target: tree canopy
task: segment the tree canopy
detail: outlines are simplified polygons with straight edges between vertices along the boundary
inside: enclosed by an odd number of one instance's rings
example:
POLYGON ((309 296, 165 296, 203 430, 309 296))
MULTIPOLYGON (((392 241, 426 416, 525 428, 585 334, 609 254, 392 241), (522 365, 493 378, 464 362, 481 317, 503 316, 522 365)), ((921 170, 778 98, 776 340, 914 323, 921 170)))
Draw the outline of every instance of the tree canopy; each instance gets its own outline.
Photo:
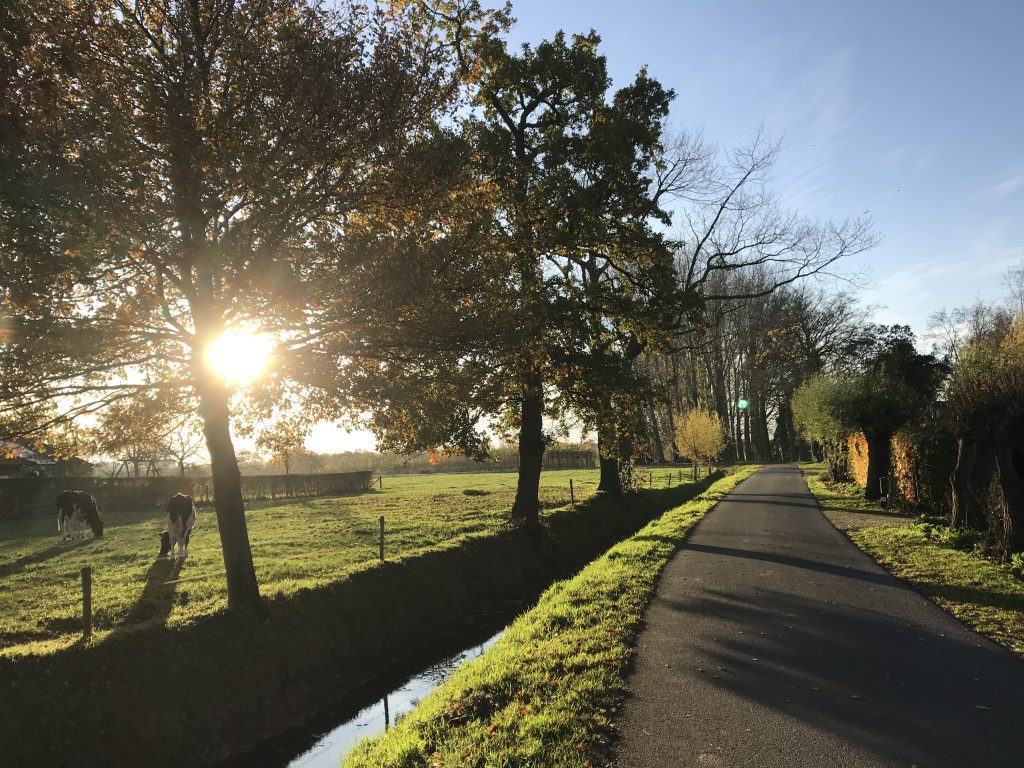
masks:
MULTIPOLYGON (((247 327, 271 334, 277 346, 275 369, 254 395, 270 402, 306 397, 310 413, 338 403, 337 351, 324 340, 346 330, 345 294, 351 278, 375 254, 339 247, 345 239, 396 220, 447 189, 445 124, 457 108, 461 76, 445 37, 422 5, 294 0, 178 0, 74 2, 15 2, 3 42, 18 63, 4 72, 3 123, 13 128, 0 145, 0 260, 6 332, 3 416, 11 426, 38 430, 103 408, 140 391, 180 391, 195 395, 210 456, 231 607, 255 606, 258 599, 230 430, 232 391, 204 364, 203 353, 227 329, 247 327)), ((492 15, 467 7, 467 30, 492 23, 492 15)))

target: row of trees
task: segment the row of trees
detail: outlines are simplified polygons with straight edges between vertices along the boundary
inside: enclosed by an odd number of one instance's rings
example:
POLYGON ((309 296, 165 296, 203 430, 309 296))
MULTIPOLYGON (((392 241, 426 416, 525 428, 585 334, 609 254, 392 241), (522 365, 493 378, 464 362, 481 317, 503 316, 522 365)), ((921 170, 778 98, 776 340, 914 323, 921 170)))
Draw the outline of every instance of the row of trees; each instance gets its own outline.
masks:
POLYGON ((807 456, 809 447, 796 430, 791 404, 793 393, 804 379, 822 371, 835 369, 860 354, 868 343, 872 332, 867 311, 849 293, 830 293, 808 284, 787 285, 773 290, 780 278, 763 268, 717 277, 717 293, 729 297, 705 302, 705 323, 680 335, 670 350, 644 356, 639 364, 653 384, 641 411, 645 434, 649 435, 656 455, 674 459, 680 448, 672 443, 676 415, 694 409, 713 411, 725 427, 728 437, 725 454, 730 460, 766 461, 772 459, 790 461, 807 456), (748 401, 747 409, 738 408, 740 398, 748 401))
MULTIPOLYGON (((319 419, 357 419, 365 412, 382 448, 485 454, 491 432, 515 439, 521 460, 513 520, 535 525, 547 424, 571 418, 597 429, 604 491, 619 494, 653 397, 645 374, 661 361, 712 347, 734 301, 745 307, 874 243, 866 223, 815 223, 780 209, 765 183, 778 148, 759 135, 748 148, 723 152, 690 135, 670 136, 665 127, 673 95, 645 71, 613 91, 596 34, 565 36, 511 51, 503 38, 510 9, 485 9, 475 0, 411 0, 369 4, 312 0, 102 0, 70 4, 53 0, 13 0, 0 17, 0 283, 4 332, 0 413, 3 434, 47 437, 157 394, 177 415, 197 414, 210 460, 231 608, 259 605, 231 431, 270 421, 300 432, 319 419), (264 378, 240 393, 213 373, 202 355, 227 329, 256 328, 275 338, 275 365, 264 378), (680 237, 667 235, 675 206, 680 237)), ((767 349, 733 339, 752 389, 767 349)), ((731 425, 733 416, 716 401, 710 408, 731 425)))
POLYGON ((934 354, 923 354, 917 351, 915 337, 908 326, 872 327, 859 354, 833 368, 810 377, 794 392, 792 403, 796 422, 804 435, 822 446, 831 477, 842 478, 845 474, 847 437, 854 433, 863 433, 867 444, 868 458, 865 498, 876 500, 885 492, 880 481, 890 476, 892 440, 897 431, 909 423, 926 417, 935 407, 936 397, 949 371, 948 362, 934 354))
POLYGON ((847 469, 847 440, 854 433, 864 434, 868 452, 866 498, 875 499, 881 492, 879 477, 910 474, 917 502, 927 497, 935 508, 948 509, 952 529, 987 531, 991 551, 1005 561, 1024 549, 1024 343, 1024 316, 1021 312, 1024 283, 1024 270, 1010 270, 1006 280, 1011 296, 1004 305, 982 304, 935 313, 929 335, 934 345, 932 354, 919 353, 909 327, 868 327, 867 343, 854 355, 807 379, 794 393, 792 403, 797 425, 805 437, 822 446, 831 476, 844 479, 847 469), (893 462, 892 445, 899 447, 903 466, 893 462))
MULTIPOLYGON (((998 553, 1004 560, 1024 550, 1024 378, 1024 315, 1011 302, 1005 307, 978 306, 953 312, 961 335, 950 347, 955 361, 948 389, 949 427, 956 442, 955 466, 951 478, 951 526, 962 529, 989 530, 998 553)), ((938 316, 941 327, 949 328, 948 318, 938 316)))

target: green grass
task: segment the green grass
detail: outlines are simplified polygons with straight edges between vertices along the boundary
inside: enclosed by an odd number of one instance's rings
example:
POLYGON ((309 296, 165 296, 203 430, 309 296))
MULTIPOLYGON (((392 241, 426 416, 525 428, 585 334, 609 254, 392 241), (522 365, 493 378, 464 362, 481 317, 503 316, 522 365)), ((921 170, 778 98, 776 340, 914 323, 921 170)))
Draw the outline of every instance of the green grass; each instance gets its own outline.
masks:
MULTIPOLYGON (((225 585, 216 517, 212 509, 200 509, 187 561, 158 560, 158 533, 166 526, 160 515, 105 513, 106 535, 101 539, 61 543, 56 533, 55 515, 39 514, 27 519, 0 522, 0 655, 50 652, 73 645, 80 635, 80 568, 92 565, 94 626, 97 641, 114 631, 158 625, 179 627, 226 608, 225 585)), ((384 488, 364 495, 250 507, 247 518, 257 576, 265 597, 285 596, 338 581, 378 557, 378 517, 386 517, 386 557, 392 558, 499 531, 506 525, 515 492, 515 473, 491 473, 385 476, 384 488)), ((594 495, 598 477, 597 470, 564 470, 543 473, 541 495, 545 514, 569 504, 569 479, 573 479, 577 503, 594 495)), ((668 486, 670 469, 655 469, 654 488, 668 486)), ((678 470, 671 470, 673 486, 678 484, 678 470)))
MULTIPOLYGON (((377 562, 372 557, 325 584, 266 597, 262 615, 217 611, 171 628, 152 620, 50 653, 10 653, 0 656, 0 743, 6 746, 5 765, 75 765, 84 768, 144 764, 153 768, 215 764, 234 751, 252 748, 262 739, 308 720, 316 712, 399 664, 410 662, 430 644, 488 621, 555 582, 578 571, 609 547, 708 488, 720 475, 700 482, 645 490, 620 500, 597 495, 575 506, 548 511, 539 529, 499 528, 457 536, 377 562), (146 717, 129 730, 122 727, 124 712, 146 712, 146 717), (167 665, 187 646, 189 662, 182 668, 167 665), (181 719, 182 702, 186 702, 190 717, 181 719), (56 734, 52 726, 55 716, 63 724, 56 734)), ((480 491, 478 477, 447 480, 480 491)), ((417 504, 411 488, 406 503, 417 504)))
MULTIPOLYGON (((896 576, 980 633, 1020 654, 1024 654, 1024 584, 1012 574, 1008 566, 992 562, 976 551, 963 551, 929 536, 925 526, 883 524, 848 528, 844 530, 853 542, 896 576)), ((827 514, 845 510, 877 511, 877 506, 857 497, 864 491, 856 486, 828 487, 816 477, 810 477, 807 484, 827 514)))
POLYGON ((359 744, 344 764, 347 768, 393 768, 419 766, 588 766, 606 735, 624 688, 624 676, 636 632, 659 573, 694 524, 740 481, 758 469, 745 466, 688 503, 672 509, 633 536, 617 544, 569 580, 556 583, 546 591, 536 607, 515 621, 491 650, 465 666, 381 738, 359 744))

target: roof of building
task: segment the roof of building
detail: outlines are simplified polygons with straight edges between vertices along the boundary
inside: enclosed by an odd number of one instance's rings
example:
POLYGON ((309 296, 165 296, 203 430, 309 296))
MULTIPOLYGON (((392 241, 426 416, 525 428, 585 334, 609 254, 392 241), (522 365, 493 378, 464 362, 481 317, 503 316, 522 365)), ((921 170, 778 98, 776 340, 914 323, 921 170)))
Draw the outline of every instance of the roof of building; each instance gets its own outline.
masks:
POLYGON ((57 461, 24 446, 12 442, 0 441, 0 462, 14 462, 48 466, 57 464, 57 461))

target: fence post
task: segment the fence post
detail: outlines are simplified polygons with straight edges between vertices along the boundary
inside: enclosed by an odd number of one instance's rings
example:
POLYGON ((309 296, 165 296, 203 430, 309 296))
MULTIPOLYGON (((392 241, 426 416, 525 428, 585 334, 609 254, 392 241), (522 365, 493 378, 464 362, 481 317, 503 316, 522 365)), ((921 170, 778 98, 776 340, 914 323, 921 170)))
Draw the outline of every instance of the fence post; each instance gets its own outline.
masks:
POLYGON ((383 484, 382 475, 379 475, 378 478, 379 487, 382 491, 383 487, 383 484))
POLYGON ((572 507, 575 507, 574 487, 572 477, 569 480, 569 487, 570 491, 571 503, 572 507))
POLYGON ((91 566, 86 566, 81 569, 82 589, 82 606, 83 638, 88 639, 91 637, 92 625, 92 570, 91 566))
POLYGON ((383 515, 379 519, 379 559, 383 562, 385 558, 385 519, 383 515))

